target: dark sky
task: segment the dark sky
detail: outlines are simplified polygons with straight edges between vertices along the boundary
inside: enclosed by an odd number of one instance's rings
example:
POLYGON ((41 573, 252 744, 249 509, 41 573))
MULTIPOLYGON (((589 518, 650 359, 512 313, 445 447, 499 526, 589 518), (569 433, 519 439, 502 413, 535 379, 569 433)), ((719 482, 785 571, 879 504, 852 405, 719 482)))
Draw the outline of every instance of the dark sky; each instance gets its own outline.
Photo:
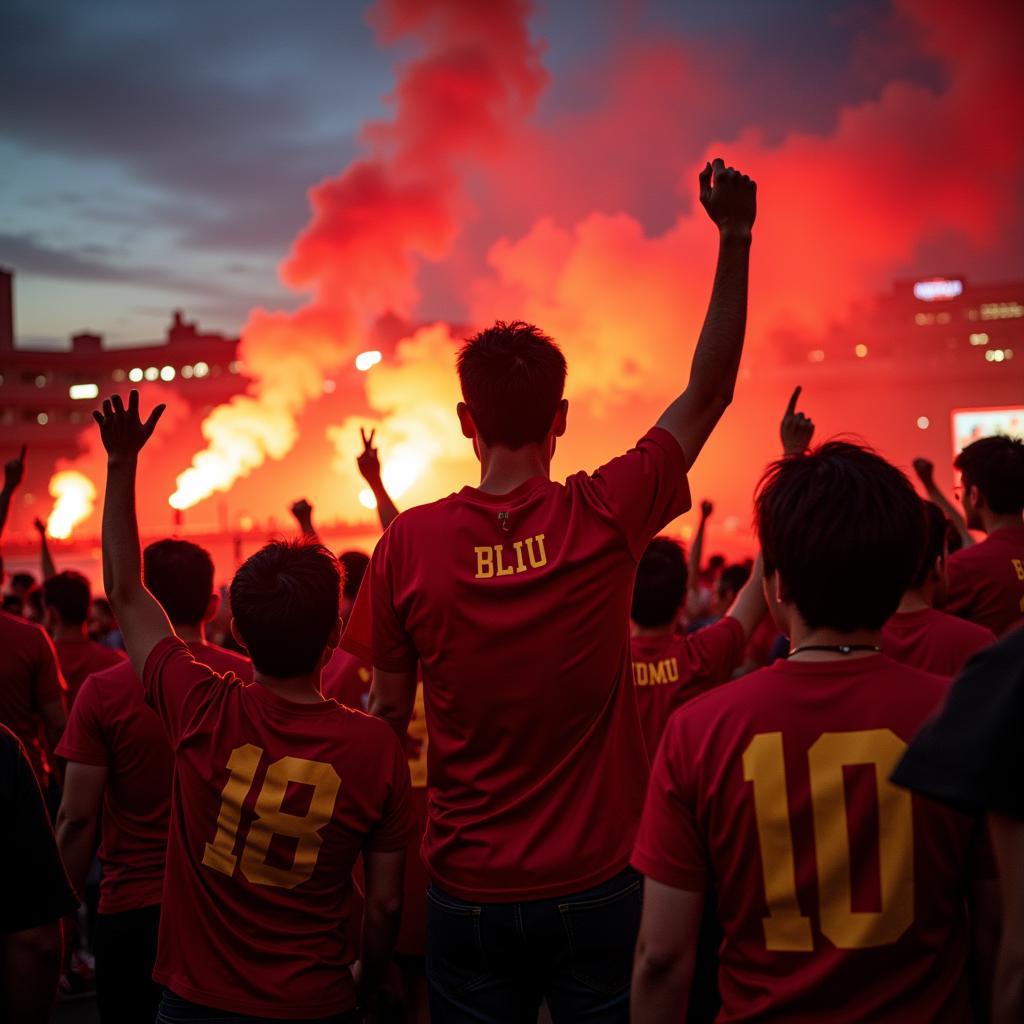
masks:
MULTIPOLYGON (((5 60, 0 65, 0 182, 0 262, 17 270, 17 331, 23 343, 65 338, 72 331, 90 327, 119 342, 161 336, 170 309, 179 305, 213 326, 236 331, 253 304, 293 306, 296 301, 277 281, 276 267, 308 215, 306 189, 339 171, 359 150, 358 131, 365 120, 386 117, 396 51, 381 51, 364 19, 364 5, 351 0, 140 3, 135 0, 7 0, 0 15, 5 60)), ((669 96, 693 141, 727 139, 755 125, 768 144, 794 133, 828 133, 843 106, 871 100, 892 78, 940 89, 944 72, 907 41, 905 24, 884 0, 720 0, 712 5, 666 0, 643 4, 614 0, 550 0, 536 9, 531 32, 547 42, 545 63, 552 80, 535 116, 539 125, 590 114, 615 85, 612 63, 633 41, 672 40, 685 47, 701 77, 685 94, 669 96), (731 100, 706 113, 701 90, 715 96, 726 90, 731 100)), ((678 204, 657 185, 632 193, 618 184, 629 168, 611 156, 607 205, 624 201, 647 227, 660 228, 678 204)), ((574 216, 580 211, 536 211, 574 216)))

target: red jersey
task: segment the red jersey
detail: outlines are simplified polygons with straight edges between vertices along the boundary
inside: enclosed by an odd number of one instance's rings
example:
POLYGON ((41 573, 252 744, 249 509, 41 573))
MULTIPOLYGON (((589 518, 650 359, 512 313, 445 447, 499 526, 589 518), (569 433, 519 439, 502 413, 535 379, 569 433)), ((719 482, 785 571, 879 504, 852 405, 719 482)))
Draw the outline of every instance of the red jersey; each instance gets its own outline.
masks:
POLYGON ((181 641, 171 636, 157 644, 147 660, 143 681, 148 703, 157 711, 175 752, 173 789, 155 980, 187 1000, 236 1013, 287 1019, 315 1018, 349 1011, 355 1004, 354 983, 346 967, 354 958, 346 933, 353 864, 361 849, 386 851, 404 849, 411 829, 409 775, 405 752, 386 723, 328 700, 312 704, 290 702, 257 683, 245 685, 234 675, 219 676, 195 660, 181 641))
POLYGON ((69 709, 73 704, 80 689, 89 675, 111 667, 127 660, 126 653, 99 643, 84 636, 55 639, 54 644, 61 670, 67 684, 69 709))
POLYGON ((632 668, 638 710, 649 755, 653 758, 663 731, 673 711, 687 701, 716 685, 730 679, 733 672, 742 662, 746 640, 743 628, 736 619, 727 617, 714 624, 689 634, 642 635, 633 637, 631 643, 632 668))
POLYGON ((502 496, 467 487, 443 500, 401 513, 377 543, 342 645, 385 671, 422 671, 430 742, 428 761, 429 816, 422 852, 431 878, 456 897, 487 902, 530 900, 575 892, 606 881, 626 866, 646 787, 648 764, 634 698, 629 653, 629 615, 635 566, 651 538, 690 506, 684 454, 671 434, 656 427, 632 450, 592 474, 578 473, 562 484, 537 476, 502 496))
POLYGON ((948 596, 944 607, 946 611, 989 628, 999 637, 1024 623, 1024 526, 996 530, 981 542, 951 554, 948 560, 948 596))
POLYGON ((909 741, 946 695, 949 682, 879 655, 846 661, 814 662, 781 661, 691 701, 672 718, 658 752, 633 861, 639 870, 659 882, 684 890, 701 891, 713 880, 723 932, 719 979, 723 1005, 718 1021, 941 1022, 970 1020, 965 970, 969 939, 965 897, 971 863, 982 836, 980 823, 888 782, 909 741))
POLYGON ((321 688, 323 696, 331 698, 346 706, 365 711, 368 705, 368 699, 372 681, 372 665, 344 650, 338 649, 322 671, 321 688))
POLYGON ((66 686, 60 672, 52 642, 42 627, 0 611, 0 723, 5 725, 20 739, 26 750, 41 785, 45 788, 51 766, 47 756, 47 745, 41 708, 65 700, 66 686))
MULTIPOLYGON (((155 712, 146 704, 143 689, 130 663, 125 661, 87 678, 69 714, 68 724, 55 753, 73 762, 105 767, 108 771, 102 814, 102 839, 98 854, 103 868, 99 908, 101 913, 117 913, 161 903, 173 770, 173 754, 163 726, 155 712)), ((195 659, 222 673, 231 672, 248 681, 252 681, 252 664, 247 658, 215 646, 196 642, 187 645, 195 659)))
POLYGON ((931 608, 894 614, 884 627, 882 634, 883 653, 896 660, 935 674, 950 677, 956 676, 973 655, 996 642, 996 635, 988 628, 931 608))

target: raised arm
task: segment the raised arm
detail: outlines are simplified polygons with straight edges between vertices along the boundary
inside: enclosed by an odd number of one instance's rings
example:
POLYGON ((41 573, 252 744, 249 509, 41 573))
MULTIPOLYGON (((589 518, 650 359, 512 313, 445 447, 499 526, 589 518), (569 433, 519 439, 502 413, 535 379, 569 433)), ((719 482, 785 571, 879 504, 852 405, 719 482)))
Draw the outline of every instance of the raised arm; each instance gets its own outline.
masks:
POLYGON ((813 421, 802 412, 798 411, 796 406, 802 390, 802 386, 797 386, 792 394, 780 425, 780 436, 784 456, 789 457, 802 455, 806 453, 813 438, 815 426, 813 421))
POLYGON ((140 545, 135 500, 135 484, 139 452, 148 440, 165 408, 162 404, 156 407, 144 423, 139 416, 139 393, 133 389, 126 409, 119 395, 104 401, 102 413, 94 412, 108 456, 107 476, 102 525, 102 546, 104 589, 111 603, 133 666, 139 678, 143 678, 146 661, 154 646, 162 639, 174 633, 165 611, 143 584, 140 545))
POLYGON ((748 640, 767 612, 767 607, 764 594, 764 579, 763 558, 760 552, 755 561, 750 577, 739 592, 726 615, 739 621, 748 640))
POLYGON ((975 539, 968 528, 965 520, 961 513, 939 488, 934 479, 934 464, 928 459, 920 457, 913 460, 913 467, 929 500, 936 504, 953 524, 961 538, 963 547, 971 546, 976 543, 975 539))
POLYGON ((26 446, 22 445, 19 455, 7 461, 4 466, 4 480, 3 487, 0 491, 0 537, 1 539, 9 511, 10 503, 14 493, 24 477, 25 467, 26 446))
POLYGON ((361 437, 365 448, 357 458, 358 469, 374 495, 382 529, 386 529, 400 512, 383 485, 378 451, 372 446, 376 430, 371 430, 369 437, 361 427, 361 437))
POLYGON ((316 543, 320 543, 320 539, 312 521, 313 506, 304 497, 293 503, 290 507, 290 511, 297 522, 304 537, 316 543))
POLYGON ((718 158, 700 173, 700 200, 719 231, 719 253, 710 304, 692 361, 689 380, 684 391, 665 411, 657 425, 673 434, 685 454, 688 466, 692 466, 715 426, 732 400, 742 349, 746 325, 749 257, 752 228, 756 215, 756 183, 718 158))
POLYGON ((57 571, 48 543, 45 524, 37 517, 34 521, 34 526, 39 535, 40 541, 41 570, 43 579, 46 580, 57 574, 57 571))
POLYGON ((713 503, 707 500, 702 500, 700 510, 700 516, 696 533, 690 547, 688 566, 686 605, 686 611, 690 618, 700 617, 704 610, 701 605, 700 592, 700 577, 707 522, 713 512, 713 503))

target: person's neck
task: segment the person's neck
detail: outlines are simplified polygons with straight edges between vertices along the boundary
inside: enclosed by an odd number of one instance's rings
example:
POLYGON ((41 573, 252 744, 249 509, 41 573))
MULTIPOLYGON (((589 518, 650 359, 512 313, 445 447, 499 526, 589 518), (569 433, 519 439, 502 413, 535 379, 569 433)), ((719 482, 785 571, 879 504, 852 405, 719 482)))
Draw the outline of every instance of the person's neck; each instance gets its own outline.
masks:
POLYGON ((921 588, 909 590, 905 592, 897 609, 897 613, 907 614, 932 608, 934 604, 933 596, 930 588, 926 586, 921 588))
POLYGON ((987 511, 981 511, 981 518, 984 531, 988 536, 999 530, 1024 527, 1024 516, 1011 514, 997 514, 987 511))
POLYGON ((670 635, 673 631, 674 625, 672 622, 661 626, 649 627, 641 626, 631 619, 631 635, 635 637, 654 637, 670 635))
POLYGON ((174 631, 179 638, 186 644, 206 644, 205 624, 200 623, 198 626, 179 623, 172 623, 174 631))
POLYGON ((500 495, 509 493, 531 478, 539 477, 550 478, 550 457, 541 445, 531 444, 515 450, 498 446, 487 448, 481 452, 481 479, 478 489, 486 493, 500 495))
POLYGON ((830 628, 811 629, 803 626, 792 629, 790 650, 794 651, 808 647, 823 647, 836 649, 818 650, 807 650, 791 656, 792 660, 815 662, 846 660, 871 656, 876 651, 870 650, 857 650, 844 655, 838 648, 842 647, 859 647, 876 648, 880 646, 881 638, 881 631, 865 629, 845 632, 830 628))
POLYGON ((298 704, 316 704, 325 701, 320 689, 321 681, 321 671, 319 667, 313 672, 308 674, 283 679, 268 676, 258 671, 254 673, 255 682, 263 686, 271 692, 284 699, 298 704))
POLYGON ((87 640, 88 636, 85 625, 81 624, 72 626, 61 622, 54 623, 52 636, 54 640, 87 640))

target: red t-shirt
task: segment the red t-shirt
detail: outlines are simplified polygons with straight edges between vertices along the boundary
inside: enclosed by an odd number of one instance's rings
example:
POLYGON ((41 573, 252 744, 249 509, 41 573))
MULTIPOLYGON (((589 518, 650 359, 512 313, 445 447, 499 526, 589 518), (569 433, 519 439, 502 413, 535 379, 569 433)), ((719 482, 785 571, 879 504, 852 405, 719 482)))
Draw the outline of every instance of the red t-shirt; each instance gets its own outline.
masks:
POLYGON ((736 619, 727 617, 714 624, 689 634, 642 635, 633 637, 631 643, 632 668, 638 710, 649 755, 653 758, 663 731, 673 710, 717 684, 727 681, 742 661, 746 640, 743 628, 736 619))
POLYGON ((173 790, 155 980, 189 1001, 236 1013, 287 1019, 312 1018, 345 1012, 355 1005, 355 989, 347 966, 354 958, 346 936, 352 867, 361 849, 388 851, 406 847, 412 823, 408 766, 404 750, 386 723, 330 701, 306 705, 286 700, 257 683, 246 685, 232 675, 218 676, 196 661, 176 637, 159 642, 147 660, 143 681, 148 702, 158 713, 175 753, 173 790))
POLYGON ((83 636, 79 637, 54 639, 54 645, 62 673, 67 683, 69 709, 72 707, 78 693, 88 676, 126 661, 127 657, 125 652, 104 645, 83 636))
POLYGON ((349 707, 366 711, 368 704, 368 698, 372 682, 372 665, 344 650, 338 649, 323 670, 321 681, 321 690, 324 697, 329 697, 349 707))
POLYGON ((935 674, 949 677, 956 676, 974 654, 996 642, 996 635, 988 628, 931 608, 894 614, 884 627, 882 634, 883 653, 896 660, 935 674))
POLYGON ((45 788, 51 767, 47 754, 48 749, 41 709, 66 697, 66 686, 61 675, 53 645, 43 628, 18 617, 0 611, 0 723, 5 725, 20 739, 26 750, 41 785, 45 788))
POLYGON ((969 938, 965 895, 976 852, 985 849, 980 823, 890 783, 889 776, 920 726, 943 700, 949 681, 880 656, 822 663, 781 661, 691 701, 669 723, 656 760, 632 863, 647 876, 675 888, 701 892, 713 879, 723 931, 719 980, 723 1003, 719 1021, 937 1022, 970 1020, 965 972, 969 938))
POLYGON ((467 487, 441 501, 402 512, 377 543, 342 645, 386 672, 422 670, 430 744, 428 762, 429 816, 422 852, 432 880, 458 898, 491 902, 527 900, 573 893, 607 880, 627 865, 645 788, 648 764, 634 698, 629 655, 629 615, 635 566, 651 538, 689 506, 685 457, 671 433, 655 428, 631 450, 590 475, 579 472, 562 484, 537 476, 502 496, 467 487))
MULTIPOLYGON (((145 701, 143 689, 130 663, 126 661, 87 677, 72 708, 65 731, 55 753, 73 762, 105 767, 108 771, 102 814, 102 839, 98 854, 103 868, 99 909, 101 913, 117 913, 161 903, 173 769, 173 755, 161 721, 145 701)), ((212 645, 191 642, 188 646, 195 659, 222 673, 231 672, 248 681, 252 681, 252 665, 248 658, 212 645)))
POLYGON ((989 628, 998 636, 1006 635, 1016 626, 1024 624, 1024 526, 996 530, 981 542, 951 554, 948 560, 948 594, 944 607, 946 611, 989 628))

